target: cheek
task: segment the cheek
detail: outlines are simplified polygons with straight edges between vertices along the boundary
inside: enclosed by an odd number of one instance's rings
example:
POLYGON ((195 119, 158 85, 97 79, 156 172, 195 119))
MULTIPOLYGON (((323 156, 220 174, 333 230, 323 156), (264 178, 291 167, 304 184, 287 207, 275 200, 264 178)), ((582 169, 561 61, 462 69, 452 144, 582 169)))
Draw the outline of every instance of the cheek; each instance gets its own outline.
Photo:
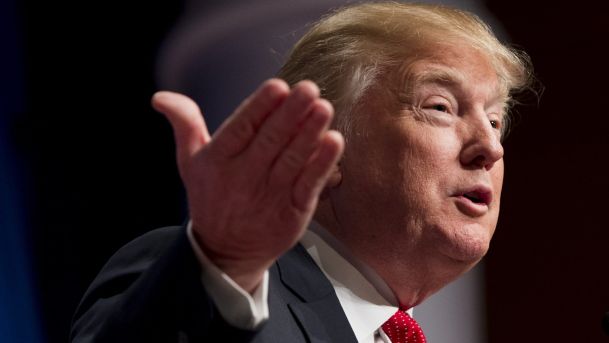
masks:
POLYGON ((414 207, 425 206, 425 203, 437 201, 436 195, 444 193, 443 189, 447 189, 450 185, 446 176, 454 174, 454 169, 459 166, 459 150, 461 145, 454 132, 445 128, 434 127, 422 122, 402 118, 398 120, 394 120, 373 132, 382 134, 372 134, 363 139, 354 140, 347 147, 345 162, 349 163, 354 177, 360 183, 356 187, 368 192, 368 197, 384 197, 387 203, 389 198, 395 203, 409 203, 414 207), (376 196, 369 192, 381 193, 376 196))
POLYGON ((436 132, 433 130, 428 130, 419 139, 410 146, 410 156, 407 156, 405 163, 409 164, 414 173, 418 175, 428 183, 435 184, 438 186, 447 186, 439 184, 446 182, 445 176, 451 175, 456 172, 455 168, 459 167, 459 157, 460 143, 456 140, 451 132, 436 132))
POLYGON ((493 186, 499 200, 500 194, 501 196, 504 174, 504 163, 503 158, 495 163, 491 172, 491 181, 492 179, 493 186))
POLYGON ((432 130, 422 130, 425 134, 419 136, 417 140, 411 140, 409 145, 402 153, 403 161, 401 180, 403 184, 403 189, 407 192, 406 196, 414 210, 420 215, 439 215, 428 212, 439 210, 438 206, 443 203, 443 198, 454 182, 454 176, 458 175, 459 161, 459 146, 452 137, 451 133, 438 134, 432 130))

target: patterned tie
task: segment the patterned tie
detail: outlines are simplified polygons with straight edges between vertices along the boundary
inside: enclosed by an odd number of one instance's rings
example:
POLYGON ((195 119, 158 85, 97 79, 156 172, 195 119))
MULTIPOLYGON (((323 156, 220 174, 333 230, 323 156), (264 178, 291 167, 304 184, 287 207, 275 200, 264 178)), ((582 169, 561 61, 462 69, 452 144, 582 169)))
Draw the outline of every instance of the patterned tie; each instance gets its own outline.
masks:
POLYGON ((426 343, 426 339, 419 324, 407 313, 403 310, 400 309, 382 325, 382 329, 390 339, 392 343, 426 343))

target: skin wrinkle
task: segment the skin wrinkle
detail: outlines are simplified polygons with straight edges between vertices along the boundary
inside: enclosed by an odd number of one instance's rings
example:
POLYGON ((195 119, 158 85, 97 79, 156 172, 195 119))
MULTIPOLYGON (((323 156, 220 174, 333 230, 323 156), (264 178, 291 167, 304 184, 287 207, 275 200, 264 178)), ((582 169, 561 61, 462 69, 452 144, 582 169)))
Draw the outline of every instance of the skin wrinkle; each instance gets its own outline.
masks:
MULTIPOLYGON (((420 99, 414 99, 416 90, 428 84, 436 84, 454 88, 458 85, 464 85, 463 73, 441 64, 438 56, 452 55, 455 59, 463 60, 463 56, 455 53, 454 49, 459 47, 453 42, 437 41, 435 48, 423 47, 412 48, 419 53, 407 59, 401 66, 399 74, 397 72, 399 86, 396 90, 397 96, 404 106, 410 106, 410 110, 417 115, 419 120, 433 122, 432 118, 426 115, 421 106, 420 99), (424 70, 416 72, 412 70, 422 63, 429 63, 424 70)), ((489 103, 501 103, 501 109, 495 112, 501 113, 501 133, 502 139, 506 136, 510 120, 508 112, 512 101, 508 88, 512 82, 507 81, 507 72, 496 56, 482 47, 476 47, 472 48, 480 54, 489 56, 488 62, 495 70, 496 86, 495 99, 488 99, 489 103)), ((462 45, 473 43, 466 39, 460 39, 462 45)))
POLYGON ((454 96, 463 112, 458 115, 439 113, 449 118, 444 125, 417 119, 417 113, 400 101, 397 91, 403 76, 387 73, 377 81, 387 87, 371 87, 357 108, 358 126, 367 128, 357 132, 347 146, 340 167, 342 183, 328 192, 332 216, 325 212, 322 204, 315 218, 353 251, 354 255, 376 270, 396 294, 402 305, 414 306, 477 263, 486 252, 497 221, 503 171, 499 141, 500 131, 491 127, 487 113, 481 109, 489 108, 488 100, 498 97, 496 72, 487 57, 474 48, 460 47, 449 53, 422 61, 409 70, 417 74, 441 64, 444 69, 458 71, 461 81, 448 88, 443 85, 431 88, 430 92, 443 87, 454 96), (491 187, 495 199, 483 217, 470 217, 455 207, 453 192, 480 184, 491 187), (482 154, 485 160, 499 158, 483 168, 477 162, 482 154))
POLYGON ((525 88, 530 82, 530 62, 527 55, 501 44, 483 22, 468 13, 435 5, 384 3, 375 3, 348 8, 319 22, 297 44, 279 75, 292 85, 304 78, 311 79, 327 91, 323 95, 335 105, 336 115, 333 126, 343 134, 347 142, 337 175, 326 190, 315 215, 316 219, 369 266, 380 271, 403 305, 415 305, 469 269, 484 255, 496 224, 503 172, 501 134, 489 120, 492 98, 509 100, 510 92, 525 88), (435 82, 435 88, 458 92, 457 113, 436 113, 425 97, 419 101, 401 101, 397 95, 409 84, 415 89, 427 87, 407 80, 415 61, 427 63, 416 73, 422 77, 422 72, 439 64, 463 72, 464 80, 448 88, 444 82, 435 82), (481 185, 493 190, 494 200, 484 218, 469 218, 462 213, 453 193, 481 185))
MULTIPOLYGON (((417 96, 422 88, 430 94, 437 94, 447 99, 455 114, 461 115, 461 109, 455 104, 455 100, 452 94, 462 97, 466 95, 459 94, 461 89, 464 89, 466 83, 463 73, 451 68, 442 67, 442 65, 434 63, 426 66, 425 71, 418 73, 409 72, 415 76, 410 78, 408 82, 415 85, 413 86, 400 87, 397 96, 399 100, 405 107, 405 112, 409 114, 413 114, 416 119, 435 125, 441 125, 445 124, 438 118, 431 115, 423 108, 426 96, 417 96)), ((507 110, 508 95, 498 88, 491 94, 496 94, 484 101, 491 106, 485 106, 485 110, 490 116, 495 117, 499 121, 499 125, 501 129, 501 138, 503 139, 507 124, 507 110)))
MULTIPOLYGON (((470 46, 487 55, 498 76, 503 89, 510 90, 526 89, 531 79, 530 62, 526 54, 503 45, 495 38, 487 25, 469 13, 436 5, 384 3, 356 6, 327 17, 316 25, 295 47, 288 61, 278 75, 292 84, 302 79, 310 79, 332 92, 322 94, 335 104, 336 118, 333 127, 342 133, 348 142, 351 138, 354 129, 350 119, 353 107, 363 99, 351 96, 356 93, 363 96, 361 77, 355 78, 346 66, 365 74, 372 84, 379 84, 377 77, 387 70, 393 70, 401 63, 410 64, 403 58, 408 55, 411 61, 435 54, 441 54, 457 42, 470 46), (313 67, 324 64, 328 69, 313 67), (365 66, 374 66, 365 70, 360 69, 365 66)), ((510 98, 507 108, 514 103, 510 98)))

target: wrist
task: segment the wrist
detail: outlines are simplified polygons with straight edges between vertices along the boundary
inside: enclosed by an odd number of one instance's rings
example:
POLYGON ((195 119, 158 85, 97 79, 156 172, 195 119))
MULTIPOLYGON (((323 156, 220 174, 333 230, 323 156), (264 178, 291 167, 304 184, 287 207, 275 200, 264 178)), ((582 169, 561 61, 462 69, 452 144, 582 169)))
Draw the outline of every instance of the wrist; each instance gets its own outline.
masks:
POLYGON ((258 258, 249 258, 244 254, 240 252, 226 253, 231 249, 218 248, 218 246, 213 244, 208 244, 201 236, 193 224, 192 229, 192 236, 199 248, 204 254, 207 259, 220 270, 227 275, 244 290, 251 294, 256 291, 263 280, 264 275, 274 260, 265 261, 258 258))

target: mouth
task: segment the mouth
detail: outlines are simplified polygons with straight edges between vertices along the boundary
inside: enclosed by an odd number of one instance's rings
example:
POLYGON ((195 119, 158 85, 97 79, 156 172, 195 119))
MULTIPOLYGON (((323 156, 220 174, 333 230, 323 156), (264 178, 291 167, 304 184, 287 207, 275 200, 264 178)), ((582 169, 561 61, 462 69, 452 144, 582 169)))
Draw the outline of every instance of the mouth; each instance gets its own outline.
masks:
POLYGON ((454 196, 456 199, 457 208, 466 215, 473 217, 478 217, 483 215, 488 212, 493 197, 490 188, 483 186, 478 186, 466 190, 455 193, 454 196))
POLYGON ((459 196, 461 196, 476 204, 485 205, 487 206, 490 205, 492 198, 492 193, 488 190, 480 188, 463 193, 459 196))

